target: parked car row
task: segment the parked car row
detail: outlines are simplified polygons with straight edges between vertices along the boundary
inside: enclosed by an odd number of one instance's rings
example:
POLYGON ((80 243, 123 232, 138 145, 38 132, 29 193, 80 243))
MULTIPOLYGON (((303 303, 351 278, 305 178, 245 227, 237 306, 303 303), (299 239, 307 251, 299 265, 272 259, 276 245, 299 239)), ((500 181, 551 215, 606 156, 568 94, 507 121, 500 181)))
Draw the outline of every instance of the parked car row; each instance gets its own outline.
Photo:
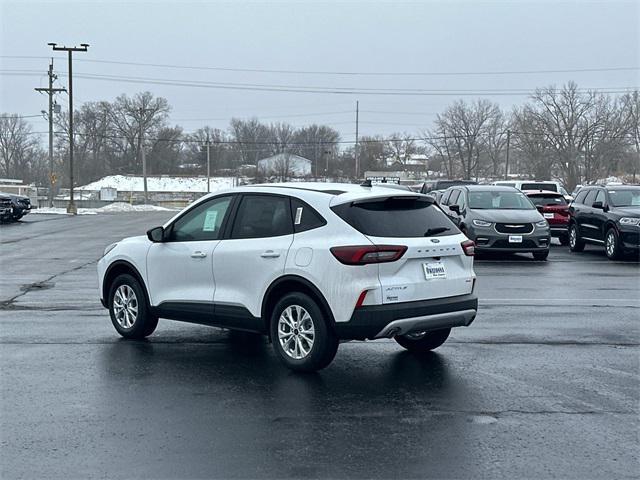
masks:
POLYGON ((29 197, 18 195, 0 192, 0 222, 6 223, 20 220, 25 215, 31 211, 31 205, 29 197))
MULTIPOLYGON (((640 186, 628 185, 604 186, 591 186, 581 188, 575 199, 568 203, 566 194, 561 191, 531 190, 520 191, 516 186, 492 185, 458 185, 447 189, 436 197, 442 209, 476 245, 476 252, 532 253, 536 260, 545 260, 548 256, 551 237, 559 238, 561 245, 569 245, 572 252, 581 252, 587 244, 602 245, 608 258, 617 259, 627 254, 638 256, 640 249, 640 186)), ((530 182, 517 185, 528 188, 538 186, 530 182)))

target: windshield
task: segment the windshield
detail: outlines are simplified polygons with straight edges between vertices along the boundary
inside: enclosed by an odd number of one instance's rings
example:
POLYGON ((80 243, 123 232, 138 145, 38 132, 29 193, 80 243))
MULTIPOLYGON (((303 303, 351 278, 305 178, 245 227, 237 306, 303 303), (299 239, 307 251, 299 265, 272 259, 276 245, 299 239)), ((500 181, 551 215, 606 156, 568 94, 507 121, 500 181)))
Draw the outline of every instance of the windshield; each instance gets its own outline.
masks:
POLYGON ((531 210, 535 208, 525 195, 516 191, 478 191, 474 192, 469 192, 469 207, 472 209, 498 209, 521 210, 531 210))
POLYGON ((567 205, 567 203, 563 196, 559 195, 530 195, 529 198, 534 205, 539 206, 563 206, 567 205))
POLYGON ((611 190, 608 192, 612 205, 616 207, 635 206, 640 206, 640 188, 636 189, 611 190))

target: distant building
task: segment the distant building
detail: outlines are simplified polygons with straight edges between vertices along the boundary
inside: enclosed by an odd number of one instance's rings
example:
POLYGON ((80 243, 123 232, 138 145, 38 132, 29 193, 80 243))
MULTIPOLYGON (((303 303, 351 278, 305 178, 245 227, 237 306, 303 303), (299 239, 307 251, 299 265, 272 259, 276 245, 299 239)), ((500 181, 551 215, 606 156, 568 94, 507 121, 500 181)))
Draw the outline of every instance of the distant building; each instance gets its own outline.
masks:
POLYGON ((258 169, 262 174, 267 176, 294 177, 303 177, 311 175, 312 171, 312 161, 306 158, 293 154, 285 153, 281 153, 258 161, 257 165, 258 169))
POLYGON ((405 169, 412 170, 426 170, 428 163, 429 159, 428 155, 422 154, 412 154, 407 157, 404 162, 395 157, 388 157, 384 160, 387 168, 405 169))

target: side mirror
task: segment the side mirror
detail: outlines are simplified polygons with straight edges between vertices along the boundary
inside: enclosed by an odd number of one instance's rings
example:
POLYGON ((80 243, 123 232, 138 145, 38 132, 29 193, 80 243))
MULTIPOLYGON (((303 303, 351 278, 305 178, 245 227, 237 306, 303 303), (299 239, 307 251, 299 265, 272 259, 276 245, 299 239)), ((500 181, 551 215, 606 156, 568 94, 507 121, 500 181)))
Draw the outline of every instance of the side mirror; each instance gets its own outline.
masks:
POLYGON ((599 209, 605 210, 604 209, 604 207, 603 202, 599 201, 598 202, 594 202, 592 205, 592 208, 599 209))
POLYGON ((450 210, 457 214, 460 214, 460 206, 456 204, 452 204, 454 205, 450 205, 449 208, 450 210))
POLYGON ((147 236, 151 242, 157 243, 165 241, 164 240, 164 228, 161 226, 157 227, 155 227, 147 231, 147 236))

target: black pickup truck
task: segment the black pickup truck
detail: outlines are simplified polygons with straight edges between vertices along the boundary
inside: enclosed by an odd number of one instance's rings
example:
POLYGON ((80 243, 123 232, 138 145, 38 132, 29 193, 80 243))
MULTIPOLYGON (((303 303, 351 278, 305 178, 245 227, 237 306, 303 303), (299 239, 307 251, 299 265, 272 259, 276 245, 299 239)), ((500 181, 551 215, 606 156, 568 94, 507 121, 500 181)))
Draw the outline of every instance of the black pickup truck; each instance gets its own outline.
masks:
POLYGON ((31 211, 31 206, 30 199, 25 196, 0 192, 0 221, 5 222, 16 221, 18 220, 31 211))

